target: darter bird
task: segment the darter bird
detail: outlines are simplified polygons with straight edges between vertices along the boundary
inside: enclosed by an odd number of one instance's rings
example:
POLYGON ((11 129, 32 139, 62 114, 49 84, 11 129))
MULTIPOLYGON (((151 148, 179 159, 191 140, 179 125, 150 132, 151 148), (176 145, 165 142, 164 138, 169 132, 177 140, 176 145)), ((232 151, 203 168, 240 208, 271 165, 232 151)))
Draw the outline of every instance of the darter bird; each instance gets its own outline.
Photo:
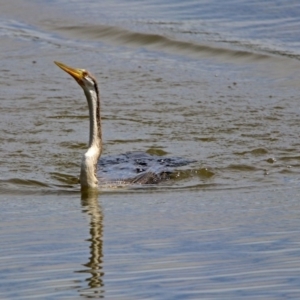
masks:
POLYGON ((112 157, 106 157, 99 159, 102 152, 102 134, 100 108, 100 97, 98 85, 96 79, 91 73, 84 69, 76 69, 55 61, 55 64, 74 78, 83 90, 87 100, 89 110, 90 130, 88 148, 81 161, 80 182, 82 189, 98 189, 100 185, 121 186, 131 184, 155 184, 170 177, 172 168, 188 164, 190 161, 179 158, 165 158, 140 152, 131 152, 112 157))

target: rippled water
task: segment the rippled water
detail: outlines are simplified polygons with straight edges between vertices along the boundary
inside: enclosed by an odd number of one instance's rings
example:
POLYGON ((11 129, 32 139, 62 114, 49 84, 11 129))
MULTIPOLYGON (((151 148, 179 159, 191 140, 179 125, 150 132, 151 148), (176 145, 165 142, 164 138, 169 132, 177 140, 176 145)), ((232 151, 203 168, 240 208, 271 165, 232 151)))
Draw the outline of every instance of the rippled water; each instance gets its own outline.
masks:
POLYGON ((254 299, 299 299, 299 176, 299 128, 300 123, 299 94, 299 41, 300 7, 296 1, 275 2, 263 1, 165 1, 77 1, 2 2, 0 16, 1 59, 0 70, 0 221, 0 299, 71 299, 84 298, 133 299, 254 299), (100 88, 106 162, 113 155, 135 150, 166 157, 181 157, 194 163, 178 168, 170 180, 158 186, 119 189, 104 188, 99 195, 81 195, 78 180, 81 156, 85 150, 88 136, 88 120, 86 100, 77 84, 53 64, 54 60, 89 70, 98 78, 100 88))

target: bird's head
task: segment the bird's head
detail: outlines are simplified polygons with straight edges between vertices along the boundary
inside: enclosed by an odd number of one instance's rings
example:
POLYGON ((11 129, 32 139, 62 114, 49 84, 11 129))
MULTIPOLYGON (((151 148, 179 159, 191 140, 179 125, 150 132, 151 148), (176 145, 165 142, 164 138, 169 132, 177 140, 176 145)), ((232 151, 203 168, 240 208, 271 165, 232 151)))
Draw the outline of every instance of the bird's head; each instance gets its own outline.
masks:
POLYGON ((68 66, 62 63, 55 61, 54 62, 55 64, 74 78, 77 82, 84 90, 88 89, 93 88, 95 87, 96 81, 95 79, 87 70, 83 69, 76 69, 68 66))

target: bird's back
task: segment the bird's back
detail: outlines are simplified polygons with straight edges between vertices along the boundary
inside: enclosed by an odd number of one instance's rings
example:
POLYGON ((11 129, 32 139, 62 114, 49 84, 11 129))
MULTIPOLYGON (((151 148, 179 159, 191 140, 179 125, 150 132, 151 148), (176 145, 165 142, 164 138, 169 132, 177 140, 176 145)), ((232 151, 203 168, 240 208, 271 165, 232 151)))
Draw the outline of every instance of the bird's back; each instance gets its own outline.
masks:
POLYGON ((99 160, 98 167, 98 177, 100 185, 103 184, 113 184, 115 183, 120 185, 125 184, 156 184, 162 181, 169 179, 175 168, 189 164, 192 161, 176 157, 165 157, 152 155, 142 152, 129 152, 119 155, 104 156, 99 160))

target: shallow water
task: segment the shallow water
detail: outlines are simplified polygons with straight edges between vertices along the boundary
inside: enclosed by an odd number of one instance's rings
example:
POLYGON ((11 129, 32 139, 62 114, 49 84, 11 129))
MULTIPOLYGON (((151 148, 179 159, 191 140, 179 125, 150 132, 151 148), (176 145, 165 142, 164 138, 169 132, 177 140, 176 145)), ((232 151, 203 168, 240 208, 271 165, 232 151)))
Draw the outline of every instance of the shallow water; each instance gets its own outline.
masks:
POLYGON ((299 53, 299 5, 293 1, 267 5, 265 1, 226 1, 221 5, 216 1, 112 1, 108 4, 101 1, 71 1, 1 2, 0 23, 1 52, 0 77, 0 202, 1 236, 0 259, 0 299, 74 299, 87 297, 117 299, 241 299, 274 299, 299 298, 299 157, 299 53), (75 82, 53 64, 54 60, 91 71, 98 79, 100 86, 104 141, 104 157, 132 151, 141 151, 166 157, 182 157, 195 162, 178 168, 171 180, 157 186, 139 187, 120 189, 103 188, 99 195, 81 195, 78 180, 81 156, 85 150, 88 136, 87 104, 82 92, 75 82))

